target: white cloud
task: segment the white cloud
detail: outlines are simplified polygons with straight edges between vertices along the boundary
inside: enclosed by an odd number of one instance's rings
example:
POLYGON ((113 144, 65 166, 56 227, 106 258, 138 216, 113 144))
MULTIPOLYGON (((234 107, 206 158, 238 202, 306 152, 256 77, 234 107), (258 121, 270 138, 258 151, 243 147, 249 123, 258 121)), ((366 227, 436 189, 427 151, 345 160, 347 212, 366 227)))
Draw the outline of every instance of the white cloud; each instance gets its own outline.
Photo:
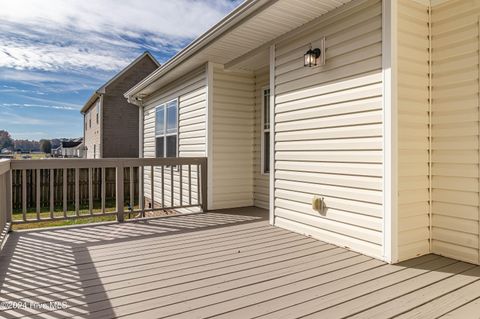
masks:
POLYGON ((91 90, 96 89, 108 78, 115 73, 97 70, 89 73, 84 70, 58 71, 60 72, 50 71, 47 72, 38 70, 23 70, 0 68, 0 81, 20 83, 27 85, 30 89, 14 87, 10 85, 4 85, 0 88, 0 92, 7 93, 21 94, 33 98, 31 94, 40 95, 44 95, 47 93, 58 93, 73 92, 81 90, 91 90))
POLYGON ((56 25, 60 29, 71 27, 81 30, 95 31, 103 33, 107 30, 117 33, 128 30, 133 34, 147 32, 161 34, 174 37, 185 37, 189 38, 197 36, 203 31, 224 16, 226 11, 232 8, 234 2, 226 0, 201 1, 191 0, 106 0, 97 1, 71 0, 67 1, 59 0, 40 1, 36 0, 18 0, 14 1, 3 1, 0 19, 13 22, 21 21, 25 24, 36 25, 56 25))
POLYGON ((40 104, 20 103, 2 103, 4 104, 0 104, 5 107, 22 108, 42 108, 46 109, 65 110, 71 110, 78 111, 79 107, 66 106, 58 105, 46 105, 40 104))
POLYGON ((0 123, 7 123, 11 125, 38 125, 49 126, 54 124, 54 121, 50 122, 42 119, 20 115, 12 112, 6 111, 2 111, 4 112, 0 112, 0 123))
POLYGON ((126 65, 139 54, 140 48, 154 50, 166 56, 171 56, 188 42, 203 32, 225 15, 237 3, 227 0, 200 1, 196 0, 126 0, 122 1, 108 0, 91 1, 79 0, 51 0, 47 1, 29 0, 2 1, 0 13, 0 68, 29 69, 52 71, 86 70, 117 71, 126 65))

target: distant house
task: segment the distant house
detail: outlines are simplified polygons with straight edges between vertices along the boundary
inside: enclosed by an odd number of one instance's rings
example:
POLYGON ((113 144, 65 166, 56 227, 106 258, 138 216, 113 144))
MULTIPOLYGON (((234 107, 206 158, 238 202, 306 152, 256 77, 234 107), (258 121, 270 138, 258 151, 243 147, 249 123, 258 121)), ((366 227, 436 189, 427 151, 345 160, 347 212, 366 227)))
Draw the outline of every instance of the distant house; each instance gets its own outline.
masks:
POLYGON ((79 139, 75 140, 67 141, 62 141, 61 145, 58 149, 52 150, 52 155, 57 156, 55 157, 72 158, 83 158, 84 156, 84 146, 83 139, 79 139))
POLYGON ((122 94, 159 67, 160 65, 156 60, 149 52, 145 52, 124 69, 97 90, 92 95, 81 110, 81 112, 84 116, 84 126, 85 158, 131 158, 139 156, 139 111, 137 107, 127 102, 122 94))
POLYGON ((61 145, 56 148, 52 148, 51 153, 52 157, 60 157, 61 155, 61 149, 62 149, 61 145))
POLYGON ((0 153, 3 154, 11 154, 13 153, 10 149, 6 148, 3 148, 0 153))
POLYGON ((0 159, 5 158, 9 159, 12 158, 13 158, 13 152, 9 149, 5 148, 0 151, 0 159))

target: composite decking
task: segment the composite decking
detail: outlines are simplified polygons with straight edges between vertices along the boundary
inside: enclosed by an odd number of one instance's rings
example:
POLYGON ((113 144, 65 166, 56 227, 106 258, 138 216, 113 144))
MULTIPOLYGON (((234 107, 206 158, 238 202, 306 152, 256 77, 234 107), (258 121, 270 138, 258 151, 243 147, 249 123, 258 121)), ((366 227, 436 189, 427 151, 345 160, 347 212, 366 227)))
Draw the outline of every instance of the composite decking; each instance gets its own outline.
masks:
POLYGON ((210 213, 175 216, 133 223, 93 225, 78 227, 12 233, 0 256, 1 301, 27 301, 27 308, 0 311, 1 318, 65 318, 218 318, 391 318, 435 318, 439 317, 478 318, 480 314, 480 267, 433 255, 425 256, 396 265, 389 265, 377 260, 269 225, 267 221, 267 212, 254 207, 210 213), (65 302, 63 309, 55 310, 38 306, 53 301, 65 302))

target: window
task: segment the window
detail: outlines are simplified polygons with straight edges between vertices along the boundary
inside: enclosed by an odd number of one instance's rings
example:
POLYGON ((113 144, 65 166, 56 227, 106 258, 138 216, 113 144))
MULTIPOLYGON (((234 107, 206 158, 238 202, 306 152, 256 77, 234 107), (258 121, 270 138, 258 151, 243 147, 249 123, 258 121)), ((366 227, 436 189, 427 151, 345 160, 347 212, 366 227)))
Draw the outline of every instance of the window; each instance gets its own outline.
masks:
POLYGON ((99 124, 99 118, 100 106, 98 102, 97 101, 96 108, 96 124, 99 124))
POLYGON ((91 128, 91 113, 92 113, 90 110, 89 115, 89 128, 91 128))
POLYGON ((93 157, 95 160, 96 156, 96 144, 94 144, 93 157))
POLYGON ((174 100, 157 107, 156 110, 155 135, 156 153, 156 157, 177 157, 178 151, 178 100, 174 100))
POLYGON ((262 146, 261 144, 262 150, 262 154, 261 158, 262 162, 262 174, 269 174, 270 170, 270 89, 264 89, 262 95, 262 146))

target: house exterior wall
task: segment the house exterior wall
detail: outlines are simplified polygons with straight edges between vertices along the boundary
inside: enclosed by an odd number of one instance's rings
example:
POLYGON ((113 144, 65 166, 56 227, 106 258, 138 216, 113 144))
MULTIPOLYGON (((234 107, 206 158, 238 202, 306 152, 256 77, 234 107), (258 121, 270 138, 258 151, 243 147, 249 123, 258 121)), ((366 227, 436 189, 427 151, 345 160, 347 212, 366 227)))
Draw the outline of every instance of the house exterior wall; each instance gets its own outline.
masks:
POLYGON ((263 91, 265 88, 269 88, 269 69, 264 69, 255 72, 255 108, 254 141, 254 171, 253 169, 254 177, 254 206, 266 209, 269 209, 269 174, 262 174, 262 144, 261 140, 262 134, 262 124, 263 91))
POLYGON ((382 49, 382 1, 371 0, 338 15, 326 16, 314 30, 306 30, 303 36, 276 45, 275 56, 275 166, 274 221, 275 225, 314 237, 340 246, 344 246, 371 256, 382 258, 383 184, 383 170, 382 49), (326 66, 306 69, 303 65, 303 55, 309 48, 309 44, 318 40, 326 36, 327 58, 326 66), (327 210, 322 213, 312 210, 311 203, 315 195, 324 196, 327 210))
POLYGON ((254 124, 255 92, 255 79, 252 73, 245 73, 225 71, 221 65, 214 65, 213 72, 213 80, 212 119, 213 131, 212 138, 213 156, 209 160, 213 161, 212 166, 213 181, 212 190, 212 209, 218 209, 248 206, 254 206, 254 181, 253 176, 254 158, 254 124))
POLYGON ((138 107, 132 104, 128 103, 123 94, 157 68, 157 65, 146 55, 142 60, 138 61, 135 65, 113 82, 106 87, 103 97, 103 119, 102 154, 103 158, 138 158, 139 154, 139 118, 138 107))
MULTIPOLYGON (((144 105, 144 139, 143 155, 146 159, 155 157, 155 113, 156 107, 174 99, 178 99, 179 111, 178 129, 179 133, 178 142, 179 157, 206 157, 206 146, 207 122, 206 118, 207 106, 207 84, 206 67, 204 66, 173 82, 166 87, 161 89, 146 101, 144 105)), ((151 197, 151 169, 147 167, 144 172, 145 197, 147 198, 147 203, 151 197)), ((179 170, 174 169, 174 204, 179 204, 180 200, 179 183, 180 179, 179 170)), ((154 200, 157 207, 161 202, 162 187, 161 178, 155 178, 154 191, 154 200)), ((164 173, 165 186, 164 193, 169 195, 172 185, 170 185, 171 171, 167 170, 164 173)), ((197 174, 196 169, 192 169, 192 176, 193 185, 192 192, 192 197, 197 199, 197 183, 196 178, 197 174)), ((186 183, 188 176, 188 170, 182 170, 184 186, 187 187, 186 183)), ((166 206, 171 204, 171 196, 165 196, 164 201, 166 206)), ((158 177, 161 173, 160 168, 156 168, 154 174, 158 177)), ((183 192, 185 203, 188 201, 187 192, 183 192)))
POLYGON ((428 6, 411 0, 399 0, 397 10, 398 32, 398 59, 397 63, 398 85, 397 103, 398 117, 398 230, 398 257, 400 261, 422 255, 430 252, 429 207, 430 203, 429 182, 429 145, 430 141, 429 122, 429 36, 429 21, 428 6))
POLYGON ((433 207, 432 230, 432 252, 473 263, 479 263, 479 96, 479 56, 478 49, 480 1, 466 1, 460 0, 446 2, 432 8, 433 87, 432 140, 432 188, 433 207))
POLYGON ((84 115, 84 144, 87 149, 85 153, 85 157, 91 159, 97 158, 101 158, 100 153, 101 136, 100 131, 101 127, 100 123, 101 117, 99 113, 97 122, 97 114, 101 108, 101 100, 99 97, 92 105, 87 111, 84 115))

